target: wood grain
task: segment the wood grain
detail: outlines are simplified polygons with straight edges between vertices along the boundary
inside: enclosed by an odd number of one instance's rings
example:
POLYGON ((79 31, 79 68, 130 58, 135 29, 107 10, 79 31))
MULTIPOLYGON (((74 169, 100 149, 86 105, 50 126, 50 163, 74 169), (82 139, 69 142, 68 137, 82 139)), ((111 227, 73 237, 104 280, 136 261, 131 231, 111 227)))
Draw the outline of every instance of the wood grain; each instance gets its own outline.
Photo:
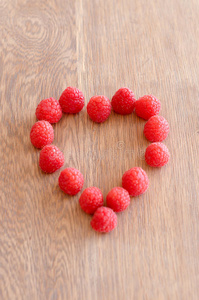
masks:
POLYGON ((76 0, 72 1, 48 0, 0 0, 0 6, 0 119, 1 123, 0 148, 0 299, 59 299, 76 300, 104 299, 108 300, 155 299, 198 299, 199 265, 199 151, 199 114, 199 67, 198 51, 199 43, 199 4, 197 0, 181 1, 107 0, 76 0), (92 95, 103 94, 110 98, 120 86, 129 86, 138 97, 150 93, 156 95, 162 102, 161 114, 170 122, 171 132, 165 143, 171 151, 171 161, 165 168, 153 169, 147 166, 143 158, 144 151, 148 143, 143 136, 144 121, 133 115, 123 117, 113 113, 103 125, 95 124, 89 120, 85 109, 76 116, 64 115, 60 122, 54 126, 55 134, 55 143, 65 154, 66 166, 79 168, 85 176, 85 187, 96 185, 103 190, 104 197, 112 187, 120 185, 123 172, 132 166, 142 166, 150 178, 150 188, 146 194, 132 200, 128 210, 118 215, 118 229, 107 235, 96 234, 89 225, 91 217, 84 214, 78 204, 78 196, 69 197, 62 193, 57 185, 59 172, 45 176, 38 167, 39 152, 29 142, 29 130, 36 120, 34 113, 39 100, 51 96, 58 99, 63 89, 70 85, 79 87, 84 93, 87 102, 92 95))

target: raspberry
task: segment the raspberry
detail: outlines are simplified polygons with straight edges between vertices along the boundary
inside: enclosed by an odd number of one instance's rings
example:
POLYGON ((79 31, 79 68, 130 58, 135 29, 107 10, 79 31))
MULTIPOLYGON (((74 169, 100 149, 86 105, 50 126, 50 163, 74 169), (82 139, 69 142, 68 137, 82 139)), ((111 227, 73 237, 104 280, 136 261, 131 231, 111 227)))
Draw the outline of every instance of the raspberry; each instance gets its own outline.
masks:
POLYGON ((145 95, 137 100, 135 103, 135 111, 137 115, 138 116, 146 120, 147 120, 151 117, 158 114, 160 110, 161 106, 161 104, 159 100, 155 97, 152 95, 145 95))
POLYGON ((167 121, 164 117, 160 116, 152 116, 147 122, 144 127, 144 134, 147 139, 152 142, 160 142, 164 140, 168 136, 169 130, 169 125, 167 121))
POLYGON ((83 176, 80 171, 74 168, 65 168, 60 174, 58 181, 59 181, 59 185, 62 191, 70 195, 76 195, 82 188, 84 183, 84 179, 83 176))
POLYGON ((103 206, 103 197, 102 193, 100 189, 96 187, 88 187, 90 188, 86 188, 81 195, 79 201, 81 207, 85 212, 89 214, 93 214, 96 210, 98 208, 102 206, 103 206))
POLYGON ((52 145, 47 145, 41 150, 40 155, 39 161, 39 165, 42 170, 47 173, 52 173, 54 172, 63 166, 64 162, 64 156, 63 154, 56 146, 52 145))
POLYGON ((90 118, 95 122, 100 123, 105 121, 109 116, 111 112, 111 105, 110 101, 107 97, 103 96, 95 96, 91 98, 87 106, 87 111, 90 118))
POLYGON ((126 88, 120 88, 114 95, 111 102, 113 109, 116 113, 124 115, 129 114, 133 112, 136 99, 135 98, 134 94, 130 89, 126 88))
POLYGON ((131 169, 125 172, 122 178, 122 184, 123 188, 127 190, 131 196, 137 196, 144 193, 148 188, 149 184, 149 182, 148 177, 146 173, 143 169, 139 167, 134 167, 136 168, 131 168, 131 169))
POLYGON ((95 212, 93 217, 91 221, 91 225, 93 229, 99 232, 103 232, 104 233, 112 231, 117 225, 117 217, 113 210, 109 208, 105 207, 99 207, 95 212))
POLYGON ((58 101, 53 98, 49 98, 41 101, 38 105, 36 109, 36 116, 38 120, 45 120, 51 123, 56 123, 61 119, 62 115, 62 111, 58 101))
POLYGON ((42 148, 47 145, 52 143, 54 138, 54 132, 53 128, 49 122, 45 121, 38 121, 32 126, 30 134, 30 139, 32 144, 37 148, 42 148))
POLYGON ((78 89, 73 87, 67 87, 63 92, 60 97, 59 102, 64 113, 69 113, 74 114, 79 112, 83 109, 84 105, 84 96, 82 92, 78 89))
POLYGON ((170 156, 169 150, 168 149, 163 143, 157 142, 158 143, 153 143, 149 145, 146 149, 145 155, 145 159, 148 165, 152 166, 153 167, 161 167, 167 164, 169 160, 170 156))
POLYGON ((123 211, 129 206, 130 202, 130 197, 128 191, 124 189, 121 187, 116 187, 109 191, 109 192, 106 198, 106 202, 108 207, 109 207, 114 210, 112 211, 119 212, 123 211))

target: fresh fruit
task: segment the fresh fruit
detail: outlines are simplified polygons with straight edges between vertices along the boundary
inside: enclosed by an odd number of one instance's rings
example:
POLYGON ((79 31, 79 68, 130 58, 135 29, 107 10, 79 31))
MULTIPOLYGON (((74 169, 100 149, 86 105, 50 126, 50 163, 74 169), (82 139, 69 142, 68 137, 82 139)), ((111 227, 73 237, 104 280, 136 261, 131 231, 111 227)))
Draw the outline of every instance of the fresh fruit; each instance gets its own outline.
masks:
POLYGON ((101 123, 107 120, 111 112, 111 105, 110 101, 107 97, 103 96, 95 96, 91 98, 87 106, 87 111, 89 116, 94 122, 101 123))
POLYGON ((128 88, 120 88, 114 95, 111 102, 113 109, 116 113, 124 115, 132 113, 134 109, 135 102, 136 100, 133 92, 128 88))
POLYGON ((79 202, 81 207, 85 212, 89 214, 93 214, 96 210, 98 208, 102 206, 103 206, 104 200, 103 202, 103 197, 102 193, 100 189, 96 187, 89 187, 84 190, 79 199, 79 202))
POLYGON ((38 104, 38 105, 36 109, 36 116, 38 120, 43 120, 47 121, 52 124, 52 123, 56 123, 61 119, 62 115, 62 110, 60 105, 58 101, 53 98, 48 98, 43 100, 38 104))
POLYGON ((91 225, 93 229, 99 232, 106 233, 112 231, 117 225, 117 217, 114 211, 111 209, 107 207, 99 207, 95 212, 93 217, 91 221, 91 225))
POLYGON ((170 154, 168 148, 163 143, 157 142, 155 143, 153 143, 148 146, 145 153, 145 159, 148 165, 149 165, 153 167, 161 167, 167 164, 169 160, 170 156, 170 154))
POLYGON ((112 211, 119 212, 123 211, 129 206, 130 202, 130 197, 128 191, 121 187, 116 187, 109 191, 109 192, 106 198, 106 202, 108 207, 109 207, 114 210, 112 211))
POLYGON ((84 183, 84 179, 82 173, 78 170, 74 168, 65 168, 60 174, 58 181, 59 181, 59 185, 62 191, 70 195, 76 195, 82 188, 84 183))
POLYGON ((140 167, 135 167, 125 172, 122 178, 122 184, 123 188, 127 190, 129 192, 130 196, 134 196, 134 197, 142 194, 148 189, 149 183, 148 177, 145 171, 140 167))
POLYGON ((160 108, 161 108, 161 104, 160 102, 155 96, 151 95, 145 95, 137 100, 135 103, 135 112, 137 115, 137 116, 147 120, 151 117, 155 115, 159 114, 160 108))
POLYGON ((43 171, 47 173, 52 173, 54 172, 63 166, 64 162, 64 156, 62 152, 56 146, 52 145, 47 145, 41 150, 40 155, 39 161, 39 165, 42 170, 43 171))
POLYGON ((45 121, 37 121, 32 127, 30 133, 30 139, 32 144, 37 148, 42 148, 47 145, 52 143, 54 138, 54 132, 53 128, 49 122, 45 121))
POLYGON ((161 142, 161 141, 165 140, 168 135, 169 131, 169 124, 165 118, 161 116, 152 116, 147 122, 144 127, 144 134, 147 139, 152 142, 161 142))
POLYGON ((79 112, 83 109, 84 105, 84 96, 82 92, 77 88, 71 87, 67 87, 62 93, 60 97, 59 102, 63 112, 66 113, 74 114, 79 112))

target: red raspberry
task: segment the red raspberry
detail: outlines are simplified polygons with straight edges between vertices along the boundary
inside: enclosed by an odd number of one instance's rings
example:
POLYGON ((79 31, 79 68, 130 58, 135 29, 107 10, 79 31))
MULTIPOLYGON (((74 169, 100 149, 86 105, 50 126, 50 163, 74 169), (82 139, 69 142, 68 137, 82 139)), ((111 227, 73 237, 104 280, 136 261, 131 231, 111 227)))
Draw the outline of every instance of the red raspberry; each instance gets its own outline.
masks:
POLYGON ((110 101, 107 97, 103 96, 93 96, 90 100, 87 106, 87 111, 90 118, 95 122, 100 123, 105 121, 109 116, 111 112, 111 105, 110 101))
POLYGON ((64 162, 64 156, 63 154, 56 146, 52 145, 47 145, 41 150, 40 155, 39 161, 39 165, 42 170, 47 173, 52 173, 54 172, 63 166, 64 162))
POLYGON ((169 124, 165 118, 161 116, 152 116, 147 122, 144 127, 144 134, 147 139, 152 142, 160 142, 164 140, 168 136, 169 130, 169 124))
POLYGON ((133 92, 128 88, 120 88, 114 95, 111 102, 113 109, 116 113, 124 115, 132 113, 134 109, 135 102, 136 100, 133 92))
POLYGON ((38 121, 32 126, 30 134, 30 139, 32 144, 37 148, 42 148, 47 145, 52 143, 54 138, 54 132, 53 128, 49 122, 45 121, 38 121))
POLYGON ((149 184, 149 182, 148 177, 146 173, 142 168, 138 167, 135 167, 125 172, 122 178, 122 184, 123 188, 127 190, 131 196, 137 196, 144 193, 148 188, 149 184))
POLYGON ((85 212, 89 214, 93 214, 96 210, 98 208, 102 206, 103 206, 104 200, 103 202, 103 197, 102 193, 100 189, 96 187, 88 187, 90 188, 86 188, 81 195, 79 201, 81 207, 85 212))
POLYGON ((130 202, 130 197, 128 191, 124 189, 121 187, 116 187, 109 191, 109 192, 106 198, 106 202, 108 207, 109 207, 114 210, 112 211, 119 212, 123 211, 129 206, 130 202))
POLYGON ((74 114, 79 112, 83 109, 84 105, 84 96, 82 92, 78 89, 73 87, 67 87, 63 92, 60 97, 59 102, 64 113, 69 113, 74 114))
POLYGON ((53 98, 49 98, 41 101, 38 105, 36 111, 36 116, 38 120, 45 120, 51 123, 56 123, 61 119, 62 115, 62 111, 58 101, 53 98))
POLYGON ((103 232, 104 233, 112 231, 117 225, 117 217, 113 210, 107 207, 99 207, 95 212, 93 217, 91 221, 91 225, 93 229, 99 232, 103 232))
POLYGON ((161 106, 161 104, 159 100, 155 97, 152 95, 145 95, 137 100, 135 103, 135 111, 137 115, 138 116, 146 120, 147 120, 151 117, 158 114, 160 110, 161 106))
POLYGON ((163 143, 157 142, 158 143, 153 143, 149 145, 146 149, 145 155, 145 159, 148 165, 152 166, 153 167, 161 167, 167 164, 169 160, 170 156, 169 150, 168 149, 163 143))
POLYGON ((80 171, 74 168, 65 168, 60 174, 58 181, 59 181, 59 185, 62 191, 70 195, 76 195, 82 188, 84 183, 84 179, 83 176, 80 171))

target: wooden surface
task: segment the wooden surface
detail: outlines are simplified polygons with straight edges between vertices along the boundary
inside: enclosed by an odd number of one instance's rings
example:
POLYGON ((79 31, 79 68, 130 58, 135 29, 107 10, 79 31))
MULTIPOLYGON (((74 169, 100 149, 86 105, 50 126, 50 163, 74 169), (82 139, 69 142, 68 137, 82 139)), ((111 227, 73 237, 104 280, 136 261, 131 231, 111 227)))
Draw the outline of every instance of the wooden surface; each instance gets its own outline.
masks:
POLYGON ((0 148, 0 299, 47 299, 88 300, 186 299, 199 299, 198 285, 199 281, 199 155, 198 151, 199 115, 199 55, 199 2, 195 0, 156 0, 152 1, 136 0, 101 1, 78 0, 74 1, 52 0, 48 1, 0 0, 0 119, 1 123, 0 148), (35 109, 40 100, 50 96, 57 98, 68 85, 76 86, 84 92, 87 102, 92 95, 103 94, 110 98, 119 87, 127 86, 133 90, 137 97, 150 93, 156 95, 162 102, 161 114, 170 122, 170 134, 165 143, 172 153, 169 165, 160 169, 149 168, 143 159, 143 154, 148 143, 143 135, 144 121, 133 115, 123 117, 112 113, 108 121, 101 125, 95 124, 89 120, 85 109, 78 115, 64 115, 60 122, 54 126, 55 134, 54 142, 65 154, 66 166, 79 168, 85 176, 84 188, 95 185, 102 189, 105 197, 110 189, 121 184, 121 178, 124 171, 135 166, 142 166, 150 178, 150 187, 146 194, 132 200, 127 212, 118 214, 118 228, 108 235, 97 234, 90 228, 91 217, 82 212, 78 203, 79 196, 67 197, 57 186, 59 171, 51 175, 44 175, 38 167, 39 151, 32 146, 29 139, 30 128, 36 120, 35 109))

